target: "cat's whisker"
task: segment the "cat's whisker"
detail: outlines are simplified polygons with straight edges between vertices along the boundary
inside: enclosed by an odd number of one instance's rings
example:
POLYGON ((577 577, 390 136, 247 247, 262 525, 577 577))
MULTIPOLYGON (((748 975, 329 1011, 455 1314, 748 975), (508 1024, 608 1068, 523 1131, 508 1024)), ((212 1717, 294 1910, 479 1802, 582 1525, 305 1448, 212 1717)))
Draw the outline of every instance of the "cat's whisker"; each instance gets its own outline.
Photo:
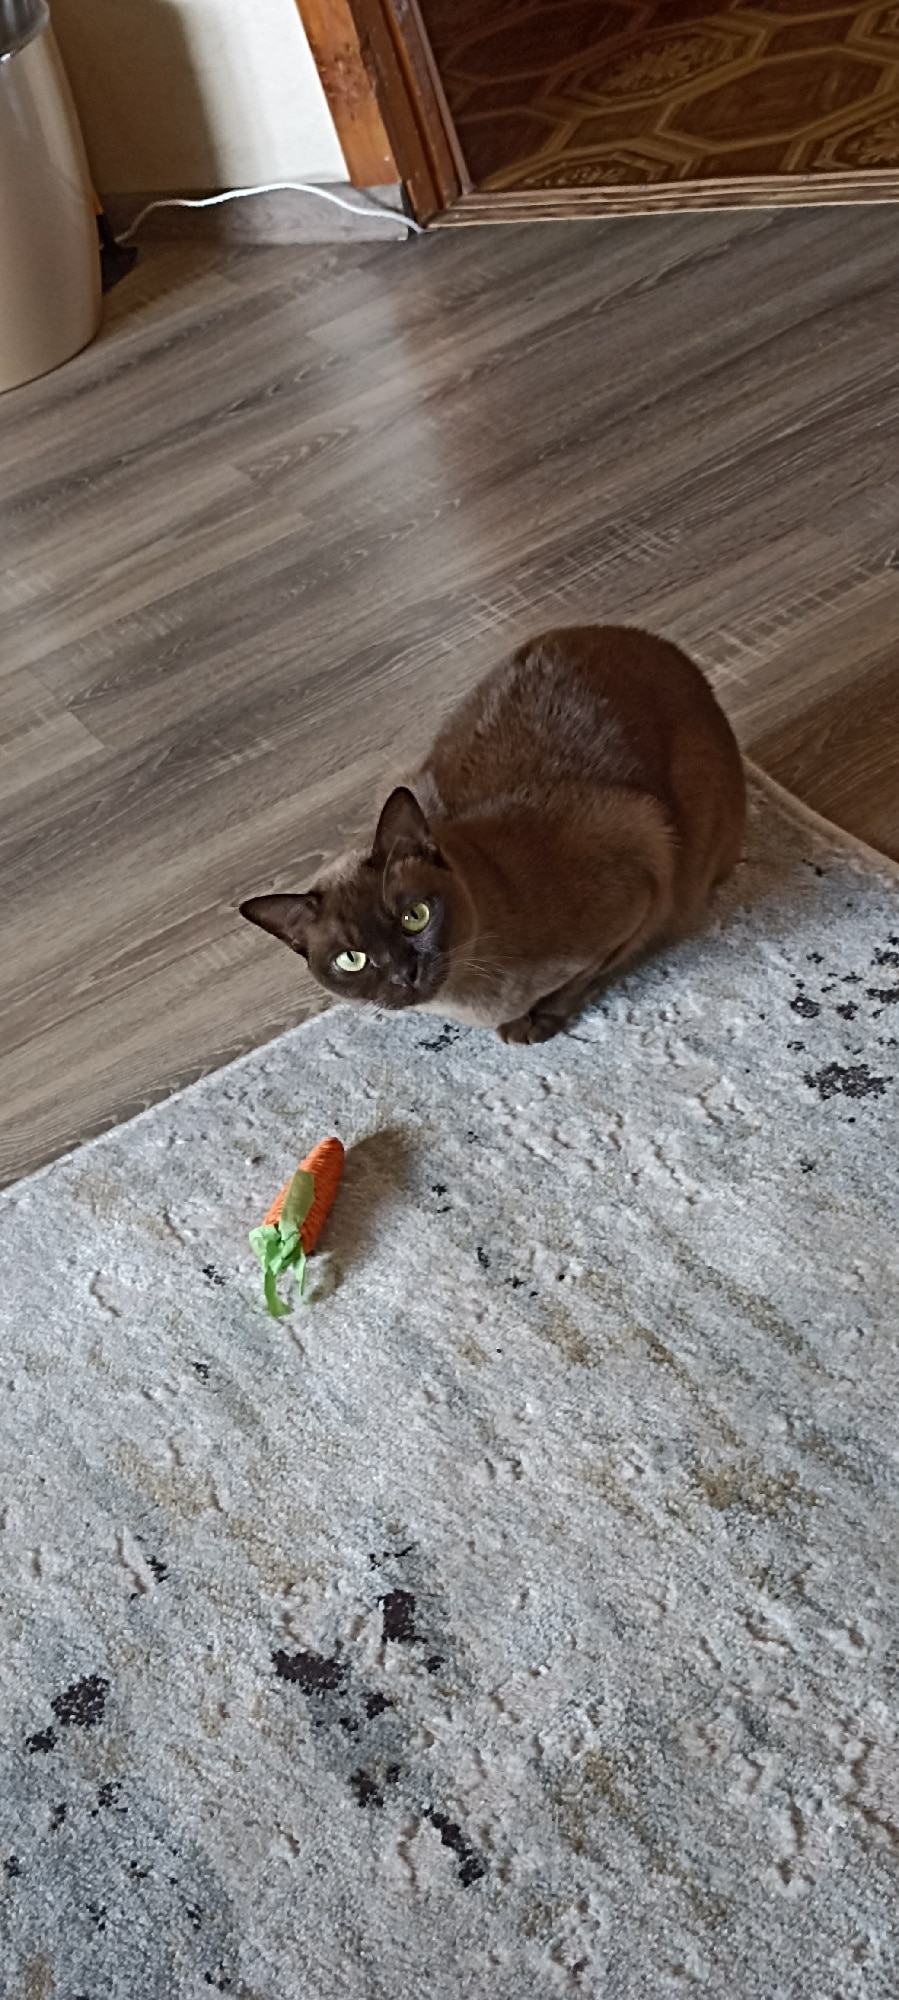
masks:
POLYGON ((505 976, 511 968, 527 965, 528 961, 527 953, 503 945, 500 931, 479 934, 476 947, 462 948, 457 953, 449 952, 453 979, 475 978, 496 979, 505 976), (491 957, 486 954, 493 943, 499 948, 496 956, 491 957), (501 965, 497 962, 500 950, 502 959, 501 965))

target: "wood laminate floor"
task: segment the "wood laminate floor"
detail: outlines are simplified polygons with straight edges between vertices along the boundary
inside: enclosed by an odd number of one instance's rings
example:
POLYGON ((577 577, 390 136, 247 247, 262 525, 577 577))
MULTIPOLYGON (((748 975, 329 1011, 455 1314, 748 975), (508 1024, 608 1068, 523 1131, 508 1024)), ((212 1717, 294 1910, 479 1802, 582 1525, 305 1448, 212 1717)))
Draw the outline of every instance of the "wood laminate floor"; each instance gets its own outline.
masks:
POLYGON ((883 209, 700 215, 436 234, 409 244, 225 251, 155 244, 109 300, 102 339, 66 368, 0 401, 0 898, 0 1173, 7 1180, 282 1028, 315 1005, 299 962, 236 916, 237 900, 253 890, 301 884, 323 855, 364 828, 376 790, 429 736, 437 717, 509 646, 548 623, 611 618, 644 622, 679 639, 705 662, 747 748, 818 808, 899 856, 899 290, 896 213, 883 209))

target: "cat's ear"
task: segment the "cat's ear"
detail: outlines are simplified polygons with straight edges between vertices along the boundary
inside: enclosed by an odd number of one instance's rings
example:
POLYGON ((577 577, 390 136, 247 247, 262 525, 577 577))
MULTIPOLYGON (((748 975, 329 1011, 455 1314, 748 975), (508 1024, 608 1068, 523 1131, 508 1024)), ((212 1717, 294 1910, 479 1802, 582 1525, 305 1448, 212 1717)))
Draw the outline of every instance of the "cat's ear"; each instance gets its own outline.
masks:
POLYGON ((414 794, 406 787, 398 787, 391 794, 382 810, 375 835, 370 860, 373 867, 384 868, 391 857, 395 859, 408 855, 424 856, 434 861, 440 861, 439 851, 430 834, 426 818, 414 794))
POLYGON ((239 906, 240 914, 286 944, 305 958, 308 954, 308 931, 319 912, 322 900, 321 892, 311 891, 303 894, 273 894, 250 899, 239 906))

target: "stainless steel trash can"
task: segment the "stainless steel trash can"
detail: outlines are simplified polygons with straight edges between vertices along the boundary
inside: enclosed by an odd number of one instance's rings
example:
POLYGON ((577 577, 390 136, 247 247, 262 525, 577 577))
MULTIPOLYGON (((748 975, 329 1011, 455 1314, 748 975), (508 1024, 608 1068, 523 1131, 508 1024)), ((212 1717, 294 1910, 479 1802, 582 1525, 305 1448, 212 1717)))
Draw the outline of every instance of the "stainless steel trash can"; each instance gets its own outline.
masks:
POLYGON ((0 0, 0 391, 9 389, 57 367, 91 340, 99 327, 101 300, 99 249, 93 195, 78 119, 50 25, 46 0, 0 0))

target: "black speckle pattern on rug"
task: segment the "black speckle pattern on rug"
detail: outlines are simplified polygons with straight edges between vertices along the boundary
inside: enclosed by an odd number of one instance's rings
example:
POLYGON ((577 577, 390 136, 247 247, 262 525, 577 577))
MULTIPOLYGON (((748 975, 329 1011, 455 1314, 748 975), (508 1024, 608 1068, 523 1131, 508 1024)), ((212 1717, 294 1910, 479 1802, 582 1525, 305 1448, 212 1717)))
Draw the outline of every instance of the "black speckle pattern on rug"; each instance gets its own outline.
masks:
POLYGON ((622 983, 566 1037, 528 1051, 431 1018, 331 1011, 0 1197, 3 1338, 0 1485, 0 1956, 9 2000, 398 2000, 644 2000, 894 2000, 899 1988, 899 1355, 899 888, 896 874, 754 784, 748 857, 721 895, 705 935, 622 983), (298 1158, 330 1131, 348 1146, 345 1181, 309 1274, 308 1302, 278 1324, 264 1314, 247 1235, 298 1158))

